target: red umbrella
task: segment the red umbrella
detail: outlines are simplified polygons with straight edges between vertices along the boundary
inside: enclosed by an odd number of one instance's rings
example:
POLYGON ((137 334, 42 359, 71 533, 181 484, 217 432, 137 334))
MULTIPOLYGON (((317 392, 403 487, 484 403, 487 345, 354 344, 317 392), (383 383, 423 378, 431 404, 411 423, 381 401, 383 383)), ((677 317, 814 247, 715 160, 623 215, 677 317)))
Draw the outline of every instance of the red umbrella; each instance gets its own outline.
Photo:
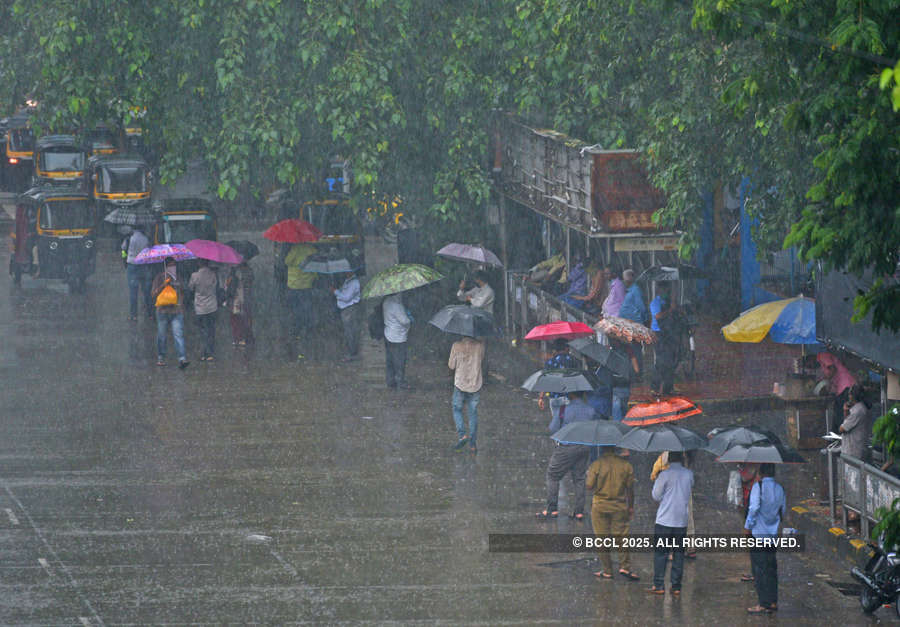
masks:
POLYGON ((305 221, 298 219, 285 219, 271 226, 263 233, 263 237, 276 242, 287 243, 296 243, 317 241, 322 235, 321 231, 313 225, 305 221))
POLYGON ((670 397, 650 403, 637 404, 628 411, 623 421, 624 424, 632 426, 643 426, 671 422, 702 413, 702 408, 685 397, 670 397))
POLYGON ((558 339, 560 338, 569 340, 582 337, 595 335, 595 331, 585 323, 579 322, 559 321, 536 326, 523 339, 544 341, 558 339))

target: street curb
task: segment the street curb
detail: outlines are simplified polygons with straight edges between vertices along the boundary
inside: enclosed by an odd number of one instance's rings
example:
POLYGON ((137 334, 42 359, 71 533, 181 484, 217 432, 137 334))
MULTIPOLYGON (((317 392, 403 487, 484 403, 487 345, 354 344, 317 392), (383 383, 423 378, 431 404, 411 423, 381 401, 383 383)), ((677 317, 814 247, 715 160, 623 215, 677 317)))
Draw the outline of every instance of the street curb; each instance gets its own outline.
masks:
POLYGON ((865 541, 851 534, 846 530, 832 524, 828 517, 819 515, 810 510, 808 506, 818 505, 816 501, 805 501, 800 505, 792 507, 791 522, 798 532, 806 536, 806 551, 812 550, 832 559, 837 558, 846 565, 848 569, 853 566, 864 567, 872 553, 865 541))

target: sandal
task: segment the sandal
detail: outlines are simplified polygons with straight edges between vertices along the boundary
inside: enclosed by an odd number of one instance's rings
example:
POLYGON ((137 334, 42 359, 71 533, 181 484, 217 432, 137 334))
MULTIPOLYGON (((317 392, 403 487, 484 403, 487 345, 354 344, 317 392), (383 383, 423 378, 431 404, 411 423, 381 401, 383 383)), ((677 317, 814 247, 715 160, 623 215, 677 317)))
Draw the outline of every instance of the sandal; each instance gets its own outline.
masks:
POLYGON ((607 573, 603 571, 599 571, 593 573, 596 577, 604 579, 612 579, 613 577, 612 573, 607 573))
POLYGON ((575 520, 578 522, 583 522, 584 520, 584 514, 582 513, 576 513, 569 517, 575 520))
POLYGON ((664 595, 665 593, 665 589, 663 588, 658 588, 654 586, 652 586, 646 590, 648 593, 658 595, 664 595))
POLYGON ((674 597, 680 597, 681 591, 680 589, 673 589, 672 588, 671 593, 674 597))
POLYGON ((753 582, 755 579, 753 575, 743 574, 745 575, 741 575, 740 580, 740 581, 745 582, 753 582))
POLYGON ((538 518, 544 519, 557 518, 559 513, 558 511, 552 511, 545 510, 536 513, 535 516, 538 518))
POLYGON ((640 577, 631 571, 627 571, 623 569, 619 569, 618 573, 627 579, 634 581, 640 580, 640 577))
POLYGON ((749 614, 762 614, 771 612, 772 610, 766 607, 759 605, 757 605, 746 609, 749 614))

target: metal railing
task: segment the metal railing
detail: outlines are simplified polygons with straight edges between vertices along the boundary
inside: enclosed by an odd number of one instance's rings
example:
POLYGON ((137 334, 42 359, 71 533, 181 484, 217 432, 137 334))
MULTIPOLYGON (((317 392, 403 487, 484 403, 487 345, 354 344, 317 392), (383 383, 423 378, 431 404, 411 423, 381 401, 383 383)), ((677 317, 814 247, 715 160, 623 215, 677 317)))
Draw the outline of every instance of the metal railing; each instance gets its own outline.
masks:
POLYGON ((534 326, 559 320, 570 321, 580 321, 592 326, 597 322, 598 318, 584 311, 571 306, 526 280, 526 274, 520 271, 507 271, 507 296, 506 327, 509 334, 515 337, 522 337, 534 326))
MULTIPOLYGON (((843 506, 842 523, 847 528, 847 511, 859 513, 861 537, 868 538, 870 534, 870 523, 877 523, 876 510, 881 507, 890 507, 895 499, 900 497, 900 479, 884 472, 854 457, 842 453, 837 460, 837 486, 840 492, 836 493, 830 481, 830 499, 832 518, 834 518, 836 501, 840 498, 843 506)), ((832 454, 829 454, 829 471, 832 465, 832 454)))

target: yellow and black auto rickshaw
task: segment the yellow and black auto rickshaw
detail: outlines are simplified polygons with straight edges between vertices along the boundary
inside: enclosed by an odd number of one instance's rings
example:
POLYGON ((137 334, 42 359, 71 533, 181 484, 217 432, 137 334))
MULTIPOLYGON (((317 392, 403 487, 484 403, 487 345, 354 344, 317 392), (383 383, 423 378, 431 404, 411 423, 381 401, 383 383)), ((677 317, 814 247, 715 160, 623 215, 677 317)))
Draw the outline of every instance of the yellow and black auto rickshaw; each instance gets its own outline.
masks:
MULTIPOLYGON (((160 221, 156 224, 153 237, 153 244, 172 243, 183 244, 194 239, 201 239, 217 241, 217 225, 216 216, 209 202, 201 198, 178 198, 163 200, 159 203, 153 203, 160 214, 160 221)), ((178 262, 179 273, 183 276, 188 277, 200 267, 196 260, 192 259, 178 262)))
POLYGON ((119 152, 116 135, 111 129, 103 125, 101 125, 84 132, 84 145, 89 157, 101 155, 106 155, 115 154, 119 152))
POLYGON ((3 161, 2 165, 3 185, 6 190, 19 192, 27 189, 33 173, 33 154, 35 145, 33 132, 30 126, 30 114, 27 109, 12 116, 8 119, 2 154, 3 161))
POLYGON ((37 279, 61 279, 67 282, 73 291, 82 291, 85 281, 95 270, 94 226, 95 220, 89 196, 85 192, 55 188, 33 188, 18 197, 16 203, 16 220, 10 264, 10 272, 14 277, 16 284, 20 284, 22 274, 30 274, 37 279))
POLYGON ((339 256, 347 259, 359 275, 366 275, 365 242, 362 222, 346 199, 332 199, 304 202, 300 209, 299 218, 309 222, 318 228, 323 234, 321 238, 313 243, 322 253, 331 256, 339 256))
POLYGON ((39 186, 62 186, 74 188, 83 188, 87 155, 81 144, 71 135, 50 135, 39 138, 35 144, 34 153, 34 185, 39 186))

